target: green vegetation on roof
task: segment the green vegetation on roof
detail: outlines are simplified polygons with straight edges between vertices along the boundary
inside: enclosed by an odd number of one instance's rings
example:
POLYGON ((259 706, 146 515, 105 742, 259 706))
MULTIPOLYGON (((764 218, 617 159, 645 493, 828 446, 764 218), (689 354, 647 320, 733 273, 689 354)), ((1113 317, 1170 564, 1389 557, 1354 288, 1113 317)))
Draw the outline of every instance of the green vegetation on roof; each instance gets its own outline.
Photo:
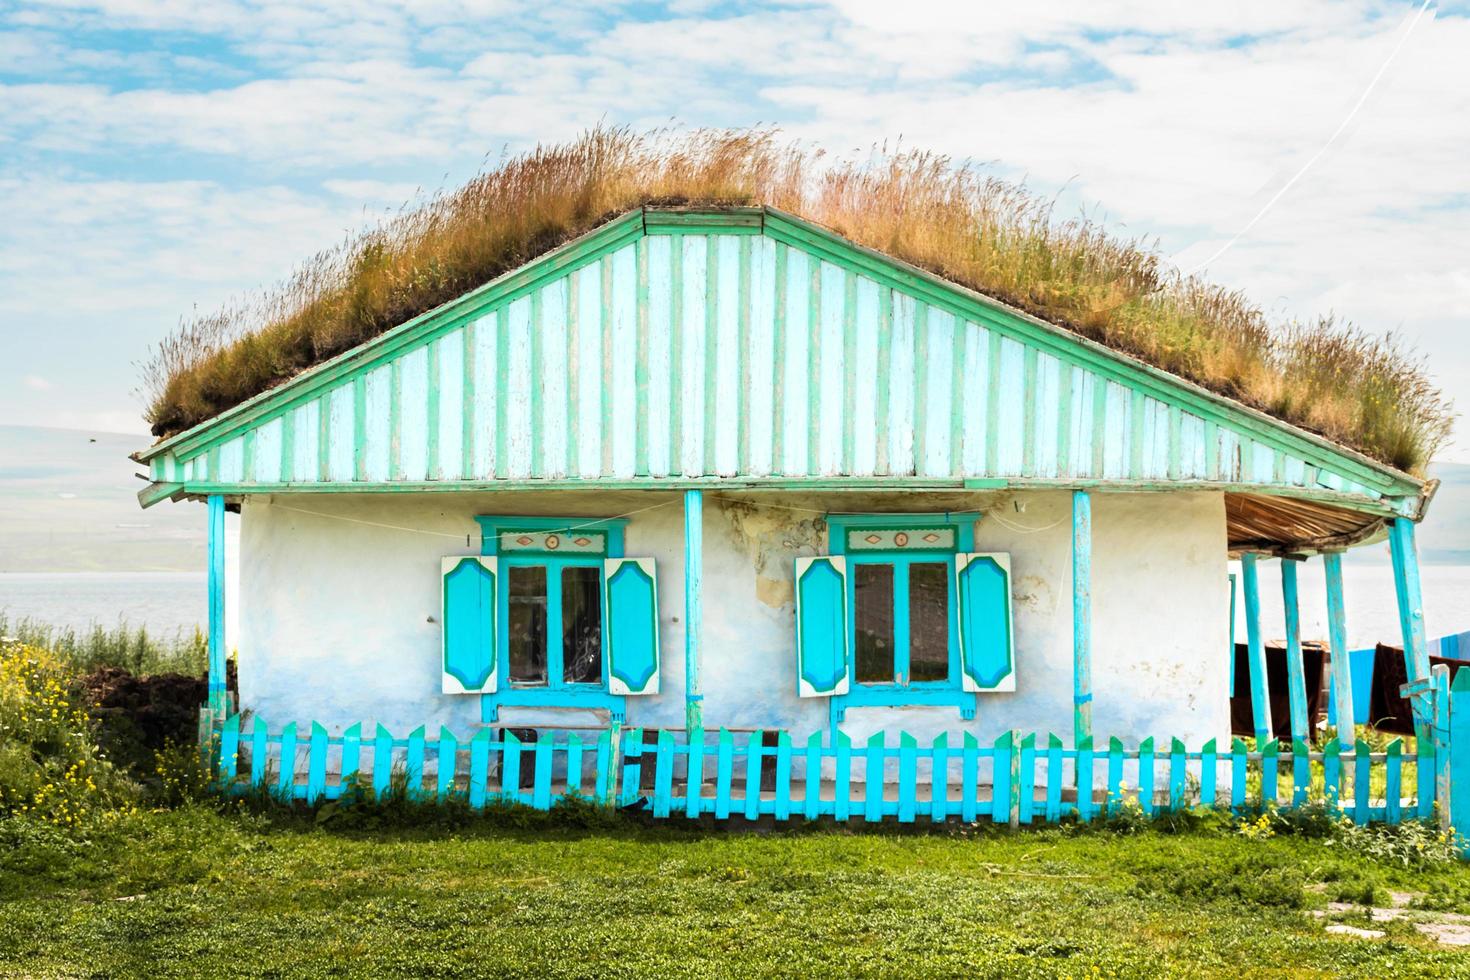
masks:
POLYGON ((634 131, 598 128, 566 144, 541 147, 486 170, 458 190, 438 195, 311 258, 288 280, 232 306, 186 321, 154 350, 145 368, 149 420, 158 436, 178 433, 535 258, 619 214, 647 205, 776 207, 830 228, 840 235, 964 285, 1418 476, 1450 433, 1450 402, 1429 383, 1421 362, 1392 335, 1375 335, 1328 318, 1276 324, 1242 294, 1174 271, 1148 242, 1118 238, 1091 219, 1057 220, 1051 202, 943 156, 917 151, 876 151, 864 160, 836 160, 765 130, 634 131))

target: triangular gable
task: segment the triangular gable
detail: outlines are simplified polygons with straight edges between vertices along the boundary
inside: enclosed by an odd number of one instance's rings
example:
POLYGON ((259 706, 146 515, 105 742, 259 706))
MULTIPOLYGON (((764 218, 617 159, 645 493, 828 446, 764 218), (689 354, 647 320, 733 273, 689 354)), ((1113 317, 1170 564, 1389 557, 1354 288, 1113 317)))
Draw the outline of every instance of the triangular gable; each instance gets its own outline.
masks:
POLYGON ((155 499, 170 494, 510 485, 680 485, 718 477, 753 485, 969 486, 1021 485, 1216 486, 1321 498, 1381 511, 1406 512, 1422 485, 1401 473, 1106 348, 796 219, 765 208, 714 212, 636 211, 148 451, 155 499))

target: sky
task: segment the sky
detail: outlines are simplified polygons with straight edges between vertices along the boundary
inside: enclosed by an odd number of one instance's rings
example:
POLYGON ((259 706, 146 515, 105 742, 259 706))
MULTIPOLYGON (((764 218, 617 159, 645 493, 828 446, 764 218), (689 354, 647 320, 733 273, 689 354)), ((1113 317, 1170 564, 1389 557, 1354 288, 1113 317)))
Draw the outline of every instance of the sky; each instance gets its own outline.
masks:
MULTIPOLYGON (((42 4, 0 2, 0 340, 0 422, 138 433, 146 445, 137 363, 181 319, 287 277, 296 263, 421 194, 456 185, 506 153, 572 137, 592 125, 769 126, 842 155, 883 143, 936 150, 1056 199, 1061 216, 1091 215, 1124 236, 1149 238, 1170 260, 1248 294, 1281 319, 1332 313, 1372 332, 1397 331, 1426 357, 1433 380, 1454 395, 1470 368, 1470 36, 1470 5, 1380 2, 1068 3, 988 5, 934 0, 842 0, 735 5, 688 0, 669 3, 319 0, 63 0, 42 4)), ((1443 456, 1470 462, 1470 435, 1443 456)))

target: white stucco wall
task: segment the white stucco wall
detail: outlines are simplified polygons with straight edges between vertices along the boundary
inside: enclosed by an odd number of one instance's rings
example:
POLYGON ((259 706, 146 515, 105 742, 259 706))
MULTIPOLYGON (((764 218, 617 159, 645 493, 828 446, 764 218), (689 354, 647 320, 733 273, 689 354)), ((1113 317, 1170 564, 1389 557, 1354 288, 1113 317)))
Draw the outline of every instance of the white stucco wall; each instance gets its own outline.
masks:
MULTIPOLYGON (((628 699, 629 724, 677 728, 683 726, 683 519, 681 494, 521 492, 475 494, 303 495, 246 498, 240 541, 240 703, 272 724, 318 720, 336 731, 356 721, 385 724, 399 735, 420 724, 469 732, 481 723, 478 697, 440 695, 439 558, 479 551, 477 513, 605 517, 637 511, 627 528, 626 553, 657 558, 663 654, 662 695, 628 699)), ((980 510, 989 514, 976 528, 976 550, 1011 553, 1018 686, 1014 693, 981 695, 976 719, 964 723, 955 708, 850 708, 844 728, 856 741, 878 729, 905 730, 924 740, 944 730, 992 739, 1010 727, 1071 736, 1072 651, 1069 496, 1065 493, 873 494, 706 493, 702 680, 706 726, 786 728, 798 739, 829 725, 827 701, 795 697, 792 558, 826 552, 823 512, 980 510)), ((1193 745, 1228 733, 1226 646, 1228 608, 1223 497, 1217 493, 1097 495, 1093 503, 1094 733, 1135 743, 1146 735, 1181 737, 1193 745)), ((600 723, 595 715, 504 708, 501 724, 600 723)))

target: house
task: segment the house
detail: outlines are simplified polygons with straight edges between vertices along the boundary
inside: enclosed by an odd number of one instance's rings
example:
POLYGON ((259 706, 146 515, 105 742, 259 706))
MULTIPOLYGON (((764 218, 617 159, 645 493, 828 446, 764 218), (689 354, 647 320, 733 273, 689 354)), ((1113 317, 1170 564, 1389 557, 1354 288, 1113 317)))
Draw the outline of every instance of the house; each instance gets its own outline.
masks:
POLYGON ((1298 560, 1321 554, 1328 565, 1334 677, 1349 691, 1339 560, 1344 548, 1388 535, 1395 559, 1411 677, 1428 678, 1413 535, 1433 490, 1423 480, 774 208, 637 209, 139 454, 151 473, 141 501, 207 500, 210 515, 212 704, 223 718, 223 511, 240 509, 239 708, 276 721, 316 721, 335 737, 353 723, 436 730, 607 728, 844 733, 857 742, 879 731, 993 737, 1012 730, 1139 740, 1153 734, 1196 742, 1228 735, 1233 554, 1242 557, 1258 733, 1268 730, 1258 563, 1279 558, 1291 608, 1298 560))

